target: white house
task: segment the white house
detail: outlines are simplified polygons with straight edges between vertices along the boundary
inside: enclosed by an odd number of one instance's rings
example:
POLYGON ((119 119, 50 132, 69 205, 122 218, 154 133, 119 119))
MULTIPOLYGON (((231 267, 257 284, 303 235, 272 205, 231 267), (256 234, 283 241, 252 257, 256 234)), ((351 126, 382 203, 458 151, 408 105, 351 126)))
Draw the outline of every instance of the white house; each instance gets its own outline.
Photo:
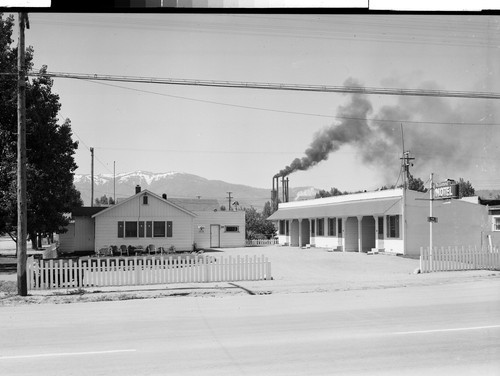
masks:
POLYGON ((177 250, 181 251, 192 250, 194 246, 202 248, 245 247, 245 211, 218 211, 219 205, 217 200, 188 199, 167 199, 166 195, 160 196, 147 190, 142 190, 137 186, 136 194, 113 205, 105 208, 75 208, 67 233, 60 235, 60 250, 64 252, 81 251, 96 251, 102 248, 114 245, 139 246, 146 248, 150 244, 167 249, 173 246, 177 250))
MULTIPOLYGON (((275 221, 279 230, 279 243, 283 245, 296 246, 304 246, 308 244, 312 246, 332 248, 344 251, 366 252, 375 249, 390 253, 416 256, 420 255, 420 247, 428 247, 430 242, 430 205, 429 194, 401 189, 393 189, 373 192, 369 192, 279 204, 279 209, 268 218, 275 221)), ((432 200, 433 217, 438 222, 432 224, 433 246, 483 246, 487 232, 491 229, 488 218, 488 211, 485 206, 461 200, 432 200)))

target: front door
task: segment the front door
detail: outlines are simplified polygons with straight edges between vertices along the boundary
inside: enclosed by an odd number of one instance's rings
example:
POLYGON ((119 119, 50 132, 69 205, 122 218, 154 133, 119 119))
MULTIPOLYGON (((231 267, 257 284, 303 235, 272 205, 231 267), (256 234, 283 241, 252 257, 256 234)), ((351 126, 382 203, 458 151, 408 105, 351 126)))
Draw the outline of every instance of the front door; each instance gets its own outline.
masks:
POLYGON ((220 247, 220 225, 210 225, 210 247, 212 248, 216 248, 220 247))

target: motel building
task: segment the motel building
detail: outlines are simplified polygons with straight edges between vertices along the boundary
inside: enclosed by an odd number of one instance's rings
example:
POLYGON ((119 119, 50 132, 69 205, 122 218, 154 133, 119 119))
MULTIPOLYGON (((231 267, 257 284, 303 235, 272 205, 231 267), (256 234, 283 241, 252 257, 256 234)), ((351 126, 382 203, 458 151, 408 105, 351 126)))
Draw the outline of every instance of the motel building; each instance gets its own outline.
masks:
POLYGON ((434 189, 435 199, 431 201, 429 193, 425 193, 400 189, 385 190, 291 202, 280 203, 277 211, 267 219, 274 222, 278 232, 279 245, 294 247, 320 247, 346 252, 368 252, 375 251, 408 256, 420 256, 420 247, 429 247, 431 226, 434 247, 463 246, 473 246, 482 247, 487 241, 487 236, 492 234, 491 219, 488 215, 488 207, 472 200, 450 198, 453 190, 444 184, 434 189))

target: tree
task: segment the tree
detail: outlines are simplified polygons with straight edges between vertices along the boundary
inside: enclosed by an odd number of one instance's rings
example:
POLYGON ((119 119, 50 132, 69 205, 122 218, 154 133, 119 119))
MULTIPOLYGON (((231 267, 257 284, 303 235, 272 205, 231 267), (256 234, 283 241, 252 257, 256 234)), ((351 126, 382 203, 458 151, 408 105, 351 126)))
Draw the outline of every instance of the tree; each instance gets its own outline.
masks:
POLYGON ((104 206, 113 205, 114 203, 112 197, 109 197, 109 198, 105 195, 104 195, 99 198, 96 198, 95 201, 95 206, 104 206))
POLYGON ((315 194, 315 198, 331 197, 336 196, 345 195, 349 193, 346 191, 343 192, 338 189, 334 187, 333 187, 329 190, 331 191, 321 190, 315 194))
POLYGON ((458 185, 459 195, 459 199, 465 197, 475 196, 475 190, 472 185, 469 181, 465 181, 463 178, 459 178, 458 185))
POLYGON ((274 211, 270 202, 271 201, 267 201, 264 206, 262 213, 263 217, 266 219, 271 215, 275 212, 274 211))
POLYGON ((421 192, 427 192, 427 189, 425 188, 423 180, 419 178, 414 178, 410 173, 408 183, 408 189, 411 190, 421 192))
MULTIPOLYGON (((57 232, 68 223, 68 219, 63 215, 76 206, 81 206, 83 202, 73 183, 74 172, 77 167, 73 156, 78 146, 72 139, 71 124, 69 119, 58 125, 57 118, 60 107, 59 96, 52 92, 53 81, 42 74, 47 71, 45 65, 41 70, 42 76, 26 82, 27 205, 27 227, 29 236, 33 243, 33 248, 37 248, 36 237, 42 234, 57 232)), ((0 81, 0 233, 9 233, 14 239, 17 226, 17 197, 16 193, 17 181, 17 90, 16 75, 1 75, 0 81)), ((5 18, 0 13, 0 72, 5 73, 17 73, 17 48, 12 48, 12 32, 14 21, 12 16, 5 18)), ((33 48, 29 47, 26 53, 26 61, 27 69, 32 69, 33 48)))
POLYGON ((245 235, 247 240, 262 238, 270 238, 275 235, 275 229, 273 224, 271 221, 267 221, 263 214, 258 212, 253 206, 249 209, 245 209, 245 223, 246 233, 245 235))

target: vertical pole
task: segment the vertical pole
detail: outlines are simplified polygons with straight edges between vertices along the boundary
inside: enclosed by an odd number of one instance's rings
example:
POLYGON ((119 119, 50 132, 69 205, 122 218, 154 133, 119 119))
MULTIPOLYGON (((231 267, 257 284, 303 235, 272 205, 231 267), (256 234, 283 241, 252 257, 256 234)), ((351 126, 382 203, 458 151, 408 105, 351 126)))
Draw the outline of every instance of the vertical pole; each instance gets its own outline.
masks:
POLYGON ((408 169, 407 162, 407 156, 408 158, 407 152, 405 152, 403 158, 403 191, 402 214, 402 227, 403 249, 403 255, 406 255, 407 251, 406 247, 407 243, 406 234, 406 205, 407 197, 406 199, 407 181, 407 173, 408 169))
POLYGON ((27 246, 27 203, 26 166, 26 110, 25 106, 26 84, 25 76, 26 72, 25 61, 25 37, 24 32, 27 13, 19 13, 19 33, 18 56, 18 78, 17 113, 18 117, 17 122, 18 128, 17 151, 17 209, 18 213, 17 222, 17 278, 18 294, 22 296, 27 296, 27 281, 26 268, 27 246))
MULTIPOLYGON (((430 229, 429 227, 430 232, 429 239, 429 259, 431 271, 432 269, 433 245, 433 224, 432 219, 430 219, 429 223, 430 229)), ((429 216, 432 217, 433 215, 433 173, 431 173, 430 176, 429 190, 430 196, 430 212, 429 216)))
POLYGON ((115 166, 116 168, 116 163, 114 160, 113 173, 113 201, 115 205, 116 203, 116 184, 115 179, 116 175, 116 171, 115 166))
POLYGON ((94 148, 92 147, 90 148, 91 156, 91 207, 95 206, 94 205, 94 148))

